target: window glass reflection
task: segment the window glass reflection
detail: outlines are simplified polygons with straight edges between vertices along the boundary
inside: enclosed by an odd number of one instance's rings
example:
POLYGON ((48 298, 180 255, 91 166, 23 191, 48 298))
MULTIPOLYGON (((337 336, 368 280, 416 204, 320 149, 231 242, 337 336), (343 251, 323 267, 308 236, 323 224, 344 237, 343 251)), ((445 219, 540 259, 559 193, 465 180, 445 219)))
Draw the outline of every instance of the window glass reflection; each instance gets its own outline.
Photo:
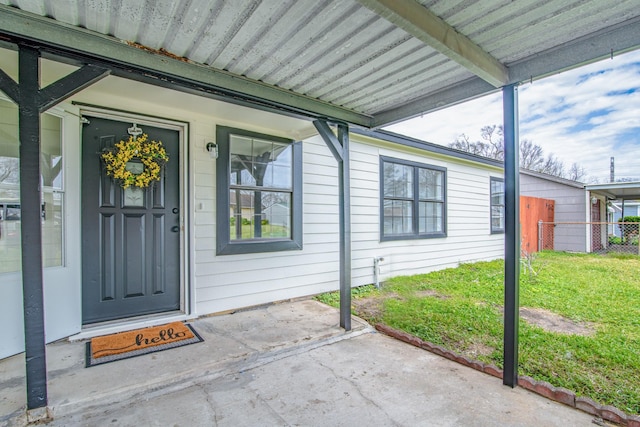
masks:
POLYGON ((229 177, 230 197, 230 240, 265 239, 292 239, 291 221, 292 215, 291 209, 293 187, 292 180, 293 164, 292 145, 268 140, 233 134, 230 137, 229 177))
MULTIPOLYGON (((15 272, 21 270, 21 213, 19 163, 18 117, 17 106, 7 101, 0 100, 0 273, 15 272)), ((63 208, 64 204, 62 143, 61 132, 63 119, 46 113, 41 115, 41 178, 42 188, 40 213, 42 220, 42 239, 43 267, 59 266, 63 264, 63 208)))

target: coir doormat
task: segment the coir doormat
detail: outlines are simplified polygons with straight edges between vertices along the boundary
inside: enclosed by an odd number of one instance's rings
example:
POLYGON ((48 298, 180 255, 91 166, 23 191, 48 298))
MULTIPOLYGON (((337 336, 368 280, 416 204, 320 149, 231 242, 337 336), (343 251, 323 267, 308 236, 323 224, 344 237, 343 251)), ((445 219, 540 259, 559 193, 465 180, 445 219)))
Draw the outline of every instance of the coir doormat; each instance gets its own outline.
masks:
POLYGON ((197 332, 189 325, 179 322, 174 322, 168 324, 92 338, 86 345, 86 367, 97 365, 150 353, 178 347, 203 341, 197 332))

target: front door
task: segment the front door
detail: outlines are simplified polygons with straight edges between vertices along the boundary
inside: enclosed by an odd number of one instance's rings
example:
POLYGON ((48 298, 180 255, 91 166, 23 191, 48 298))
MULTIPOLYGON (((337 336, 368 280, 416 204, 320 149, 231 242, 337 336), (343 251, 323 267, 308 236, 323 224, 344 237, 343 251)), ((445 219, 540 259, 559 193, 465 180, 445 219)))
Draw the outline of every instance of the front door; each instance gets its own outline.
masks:
POLYGON ((83 125, 82 144, 82 306, 83 324, 87 324, 180 309, 180 210, 179 151, 180 135, 179 131, 143 125, 139 126, 150 140, 161 141, 169 157, 168 161, 161 169, 159 181, 143 189, 131 186, 126 189, 107 175, 104 163, 100 156, 102 150, 130 137, 128 130, 134 124, 88 116, 89 123, 83 125))

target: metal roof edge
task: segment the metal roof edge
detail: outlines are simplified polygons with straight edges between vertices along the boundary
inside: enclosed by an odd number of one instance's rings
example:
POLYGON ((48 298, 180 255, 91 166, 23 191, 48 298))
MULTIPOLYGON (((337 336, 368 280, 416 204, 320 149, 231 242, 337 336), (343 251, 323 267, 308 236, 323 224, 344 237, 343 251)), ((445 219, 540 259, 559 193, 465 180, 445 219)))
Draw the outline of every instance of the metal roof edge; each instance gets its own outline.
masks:
POLYGON ((351 127, 349 131, 355 134, 377 139, 393 143, 423 150, 443 155, 454 157, 465 160, 484 164, 502 169, 504 167, 503 162, 485 157, 476 155, 459 150, 421 140, 392 132, 384 130, 374 130, 357 127, 351 127))
POLYGON ((531 176, 565 185, 571 186, 576 188, 585 189, 585 184, 581 182, 555 176, 540 172, 534 171, 524 168, 520 168, 520 173, 522 174, 531 176))
MULTIPOLYGON (((509 84, 515 84, 523 82, 536 80, 568 70, 640 48, 640 33, 637 29, 640 24, 640 17, 623 22, 615 26, 598 31, 571 42, 548 50, 527 58, 507 64, 509 72, 509 84)), ((467 80, 399 107, 375 113, 373 125, 377 127, 387 126, 402 121, 494 93, 499 90, 476 76, 467 80)))
POLYGON ((636 188, 640 188, 640 181, 636 181, 632 182, 617 182, 601 184, 590 184, 585 186, 586 189, 591 190, 600 190, 617 189, 630 188, 634 189, 636 188))

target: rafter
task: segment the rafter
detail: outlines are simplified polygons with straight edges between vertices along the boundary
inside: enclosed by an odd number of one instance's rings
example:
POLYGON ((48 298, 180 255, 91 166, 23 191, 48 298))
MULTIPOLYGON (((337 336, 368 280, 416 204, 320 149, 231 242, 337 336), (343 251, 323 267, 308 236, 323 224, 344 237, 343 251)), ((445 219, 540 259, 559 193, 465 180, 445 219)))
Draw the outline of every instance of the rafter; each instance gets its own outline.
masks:
POLYGON ((476 75, 497 88, 503 86, 509 82, 508 69, 497 60, 465 36, 461 34, 443 20, 415 0, 357 0, 363 5, 390 22, 411 34, 426 44, 463 66, 476 75))

